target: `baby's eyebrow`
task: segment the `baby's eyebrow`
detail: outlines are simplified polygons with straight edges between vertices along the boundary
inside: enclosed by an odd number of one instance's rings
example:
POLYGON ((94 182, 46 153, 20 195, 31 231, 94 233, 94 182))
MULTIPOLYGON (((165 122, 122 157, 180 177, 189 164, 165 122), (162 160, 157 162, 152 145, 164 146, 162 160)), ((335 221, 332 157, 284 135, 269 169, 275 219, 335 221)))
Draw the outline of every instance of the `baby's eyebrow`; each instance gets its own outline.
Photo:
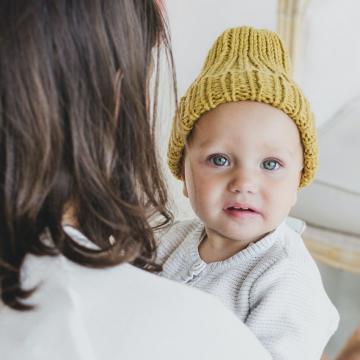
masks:
POLYGON ((268 152, 273 153, 281 153, 281 154, 285 153, 291 156, 295 155, 294 154, 294 152, 287 148, 274 147, 270 147, 266 149, 268 152))
POLYGON ((200 144, 198 145, 200 149, 205 148, 216 146, 218 145, 218 143, 212 139, 210 140, 206 140, 202 142, 200 142, 200 144))
POLYGON ((294 156, 295 154, 295 150, 290 148, 287 146, 277 146, 276 144, 270 143, 268 144, 264 144, 264 150, 271 153, 286 153, 291 156, 294 156))

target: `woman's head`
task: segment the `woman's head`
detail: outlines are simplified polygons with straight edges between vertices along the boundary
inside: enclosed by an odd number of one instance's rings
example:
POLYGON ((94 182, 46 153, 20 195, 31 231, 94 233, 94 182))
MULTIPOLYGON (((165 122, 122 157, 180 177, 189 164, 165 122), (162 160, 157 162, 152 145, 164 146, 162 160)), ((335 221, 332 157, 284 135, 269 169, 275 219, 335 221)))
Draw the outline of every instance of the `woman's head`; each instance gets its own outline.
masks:
POLYGON ((60 251, 73 260, 86 265, 101 267, 131 260, 143 267, 151 262, 154 250, 153 236, 147 220, 151 211, 160 212, 168 219, 165 188, 159 175, 154 146, 154 123, 150 119, 148 106, 149 80, 154 46, 158 51, 161 42, 170 50, 165 25, 156 1, 116 0, 5 0, 0 3, 0 264, 1 295, 4 302, 21 309, 19 301, 24 295, 19 284, 19 269, 26 253, 55 254, 60 251), (92 254, 73 243, 62 231, 61 218, 70 206, 81 230, 103 250, 92 254), (51 233, 54 247, 46 247, 39 237, 46 229, 51 233), (112 247, 108 241, 110 234, 117 240, 112 247))

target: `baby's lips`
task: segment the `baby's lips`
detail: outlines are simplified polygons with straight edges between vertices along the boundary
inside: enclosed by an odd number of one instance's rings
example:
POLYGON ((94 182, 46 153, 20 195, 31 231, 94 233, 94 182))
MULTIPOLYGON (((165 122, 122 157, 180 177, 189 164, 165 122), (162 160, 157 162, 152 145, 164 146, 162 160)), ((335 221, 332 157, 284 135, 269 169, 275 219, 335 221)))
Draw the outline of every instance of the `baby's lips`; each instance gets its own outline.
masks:
POLYGON ((224 210, 228 210, 232 211, 236 210, 241 211, 250 211, 255 213, 259 213, 258 209, 245 202, 232 202, 227 204, 226 205, 224 209, 224 210))

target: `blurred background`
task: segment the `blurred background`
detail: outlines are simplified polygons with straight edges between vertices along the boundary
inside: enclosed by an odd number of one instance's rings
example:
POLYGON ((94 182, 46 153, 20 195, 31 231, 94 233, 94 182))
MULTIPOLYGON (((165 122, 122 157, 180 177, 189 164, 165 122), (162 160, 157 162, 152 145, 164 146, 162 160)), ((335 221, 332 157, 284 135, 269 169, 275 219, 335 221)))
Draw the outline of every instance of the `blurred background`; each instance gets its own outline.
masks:
MULTIPOLYGON (((178 91, 181 96, 199 72, 208 50, 218 35, 230 27, 246 25, 269 29, 279 33, 289 50, 292 58, 294 77, 310 101, 317 120, 320 149, 320 167, 314 184, 299 193, 299 200, 291 215, 307 223, 303 236, 307 246, 319 265, 327 292, 340 313, 341 319, 339 329, 326 348, 330 358, 339 350, 345 339, 360 321, 360 37, 360 2, 356 0, 182 0, 163 0, 168 15, 178 82, 178 91)), ((169 82, 163 73, 161 88, 160 154, 164 161, 164 167, 173 201, 173 209, 177 218, 188 218, 193 216, 189 203, 182 193, 181 184, 170 175, 165 162, 166 148, 174 107, 168 98, 169 82)))

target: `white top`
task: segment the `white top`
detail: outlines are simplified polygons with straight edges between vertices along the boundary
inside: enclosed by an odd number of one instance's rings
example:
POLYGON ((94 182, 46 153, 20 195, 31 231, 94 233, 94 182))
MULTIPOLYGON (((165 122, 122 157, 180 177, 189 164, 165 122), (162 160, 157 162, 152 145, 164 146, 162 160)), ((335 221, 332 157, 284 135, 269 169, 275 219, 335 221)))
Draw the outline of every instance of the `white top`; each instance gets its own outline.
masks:
MULTIPOLYGON (((126 264, 104 269, 91 269, 76 264, 61 256, 53 257, 28 255, 22 268, 23 287, 28 288, 35 285, 40 286, 27 302, 38 306, 34 311, 19 312, 0 304, 0 360, 110 360, 145 359, 154 360, 215 359, 271 359, 249 330, 216 299, 209 295, 149 273, 126 264)), ((85 238, 78 233, 78 238, 85 238)))
POLYGON ((325 292, 317 266, 306 249, 300 236, 284 223, 272 233, 226 260, 207 264, 199 257, 198 246, 204 231, 204 225, 197 219, 175 223, 161 238, 158 255, 159 260, 163 267, 162 276, 185 283, 215 295, 244 322, 253 332, 276 360, 319 360, 326 344, 338 326, 339 315, 325 292))

